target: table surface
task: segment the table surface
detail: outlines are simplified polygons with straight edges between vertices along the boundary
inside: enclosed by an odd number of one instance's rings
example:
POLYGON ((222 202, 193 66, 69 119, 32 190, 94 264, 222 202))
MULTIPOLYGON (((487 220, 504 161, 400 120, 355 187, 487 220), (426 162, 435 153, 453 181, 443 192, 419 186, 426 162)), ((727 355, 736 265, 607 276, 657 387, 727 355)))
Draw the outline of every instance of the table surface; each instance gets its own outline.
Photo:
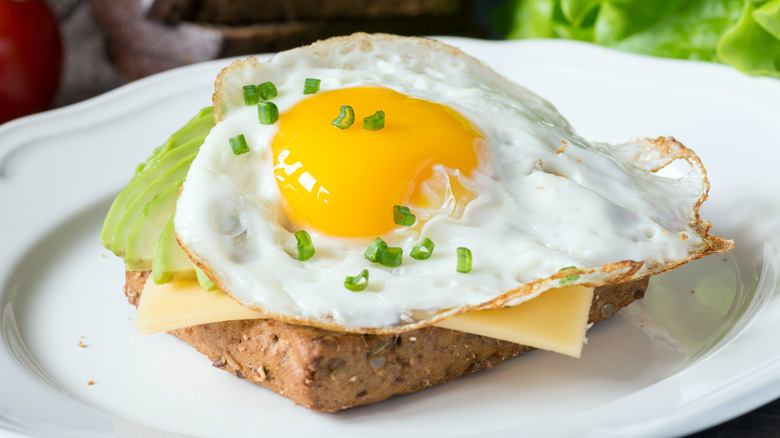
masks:
MULTIPOLYGON (((99 31, 92 19, 88 0, 47 0, 61 22, 61 29, 66 54, 62 82, 54 103, 55 107, 68 105, 101 94, 129 82, 115 71, 106 57, 104 45, 99 31)), ((780 398, 773 402, 737 418, 690 436, 693 438, 746 437, 757 438, 780 438, 780 398)))

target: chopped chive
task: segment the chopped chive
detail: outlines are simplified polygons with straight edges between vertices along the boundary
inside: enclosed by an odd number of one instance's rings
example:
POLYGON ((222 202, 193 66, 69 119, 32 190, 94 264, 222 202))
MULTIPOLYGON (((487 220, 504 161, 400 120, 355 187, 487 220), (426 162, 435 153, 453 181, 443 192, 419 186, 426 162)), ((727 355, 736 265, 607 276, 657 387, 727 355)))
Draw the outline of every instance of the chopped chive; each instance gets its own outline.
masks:
POLYGON ((344 286, 351 291, 361 291, 365 289, 368 285, 368 269, 364 269, 356 276, 347 276, 345 280, 344 286))
MULTIPOLYGON (((578 274, 574 274, 563 278, 559 280, 559 284, 564 285, 569 285, 573 283, 577 280, 579 279, 580 275, 578 274)), ((574 266, 568 266, 570 267, 565 267, 559 270, 558 272, 562 272, 563 271, 572 269, 576 269, 576 267, 574 266)))
POLYGON ((305 261, 309 259, 314 255, 315 251, 310 235, 304 230, 300 230, 295 233, 297 244, 298 260, 305 261))
POLYGON ((385 123, 385 115, 383 111, 378 111, 371 116, 364 118, 364 129, 371 131, 379 130, 383 128, 385 123))
POLYGON ((364 256, 369 260, 373 262, 377 262, 378 253, 381 248, 387 247, 386 241, 378 237, 371 242, 364 252, 364 256))
POLYGON ((458 247, 456 251, 457 253, 457 264, 456 271, 462 273, 466 273, 470 272, 472 265, 472 256, 471 252, 468 248, 462 247, 458 247))
POLYGON ((247 144, 247 143, 243 134, 239 134, 230 138, 229 141, 231 147, 234 154, 237 155, 243 154, 250 151, 250 149, 247 144))
POLYGON ((259 97, 256 85, 247 85, 243 87, 243 95, 246 105, 253 105, 259 103, 259 97))
POLYGON ((354 122, 355 117, 353 108, 347 105, 343 105, 340 109, 340 113, 338 117, 332 121, 332 125, 340 129, 346 129, 350 127, 354 122))
POLYGON ((279 117, 279 113, 278 108, 274 103, 266 101, 262 101, 257 104, 258 111, 258 115, 260 123, 268 125, 273 124, 277 121, 279 117))
POLYGON ((314 78, 306 78, 305 80, 303 93, 304 95, 317 93, 319 90, 321 80, 314 78))
POLYGON ((258 85, 257 87, 257 91, 259 95, 263 100, 267 100, 277 96, 278 92, 275 86, 272 82, 268 81, 258 85))
POLYGON ((430 239, 426 237, 420 244, 414 247, 410 253, 411 257, 418 260, 426 260, 431 256, 434 249, 434 243, 430 239))
POLYGON ((399 247, 389 247, 385 246, 380 248, 377 253, 377 262, 383 266, 392 267, 396 267, 401 265, 402 259, 403 250, 399 247))
POLYGON ((576 274, 569 276, 559 280, 559 284, 564 285, 570 285, 572 284, 579 279, 580 275, 576 274))
POLYGON ((408 207, 395 205, 393 208, 393 216, 394 222, 398 225, 407 226, 413 226, 416 220, 416 216, 410 212, 410 210, 408 207))

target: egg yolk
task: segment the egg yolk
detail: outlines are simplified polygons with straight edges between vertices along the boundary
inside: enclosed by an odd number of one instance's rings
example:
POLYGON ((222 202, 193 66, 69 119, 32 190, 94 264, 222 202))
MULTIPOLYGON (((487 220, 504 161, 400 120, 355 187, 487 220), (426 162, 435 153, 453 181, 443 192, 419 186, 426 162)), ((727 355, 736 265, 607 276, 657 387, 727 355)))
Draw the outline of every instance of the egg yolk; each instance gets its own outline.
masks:
POLYGON ((381 235, 398 226, 393 222, 393 206, 425 206, 426 200, 420 185, 433 176, 433 166, 441 165, 467 176, 476 168, 478 161, 476 148, 482 136, 465 118, 446 106, 407 96, 389 89, 378 87, 355 87, 317 93, 299 102, 280 116, 278 132, 272 142, 275 175, 279 185, 286 213, 298 227, 311 227, 330 235, 349 237, 371 237, 381 235), (354 110, 354 123, 346 129, 340 129, 330 123, 339 116, 342 105, 350 105, 354 110), (364 129, 363 119, 383 110, 385 117, 385 127, 375 131, 364 129))

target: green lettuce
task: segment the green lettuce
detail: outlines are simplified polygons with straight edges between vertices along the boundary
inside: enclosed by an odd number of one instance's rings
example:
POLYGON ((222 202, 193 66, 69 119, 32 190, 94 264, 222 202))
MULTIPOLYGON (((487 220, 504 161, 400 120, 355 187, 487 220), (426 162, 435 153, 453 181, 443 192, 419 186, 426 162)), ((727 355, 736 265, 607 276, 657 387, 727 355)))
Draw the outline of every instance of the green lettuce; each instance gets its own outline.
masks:
POLYGON ((497 31, 509 39, 532 38, 564 38, 585 41, 632 52, 664 57, 719 62, 731 65, 743 72, 754 75, 767 75, 780 78, 780 0, 552 0, 506 0, 493 11, 492 21, 497 31))

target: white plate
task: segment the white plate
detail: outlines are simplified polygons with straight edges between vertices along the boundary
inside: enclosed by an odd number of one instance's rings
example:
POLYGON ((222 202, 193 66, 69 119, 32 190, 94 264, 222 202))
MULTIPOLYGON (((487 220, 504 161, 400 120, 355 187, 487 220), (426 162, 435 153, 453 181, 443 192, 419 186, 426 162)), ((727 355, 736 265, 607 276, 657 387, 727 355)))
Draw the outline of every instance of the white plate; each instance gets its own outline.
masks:
POLYGON ((647 299, 591 330, 583 358, 577 360, 545 352, 530 353, 490 370, 412 395, 338 414, 314 413, 293 405, 290 401, 213 368, 207 359, 170 335, 139 336, 133 328, 134 311, 123 298, 123 265, 98 244, 99 229, 110 202, 151 150, 202 107, 208 105, 214 77, 225 61, 196 65, 141 80, 97 98, 70 107, 16 121, 0 127, 0 407, 0 433, 39 436, 344 436, 515 436, 656 436, 688 433, 729 419, 780 396, 780 299, 773 297, 778 267, 773 248, 780 248, 780 197, 776 167, 780 157, 780 81, 747 77, 723 66, 640 57, 567 41, 496 42, 443 38, 553 102, 584 136, 599 141, 622 141, 634 136, 673 135, 700 154, 712 182, 711 195, 701 214, 714 222, 714 233, 737 241, 733 255, 710 257, 654 281, 647 299))

